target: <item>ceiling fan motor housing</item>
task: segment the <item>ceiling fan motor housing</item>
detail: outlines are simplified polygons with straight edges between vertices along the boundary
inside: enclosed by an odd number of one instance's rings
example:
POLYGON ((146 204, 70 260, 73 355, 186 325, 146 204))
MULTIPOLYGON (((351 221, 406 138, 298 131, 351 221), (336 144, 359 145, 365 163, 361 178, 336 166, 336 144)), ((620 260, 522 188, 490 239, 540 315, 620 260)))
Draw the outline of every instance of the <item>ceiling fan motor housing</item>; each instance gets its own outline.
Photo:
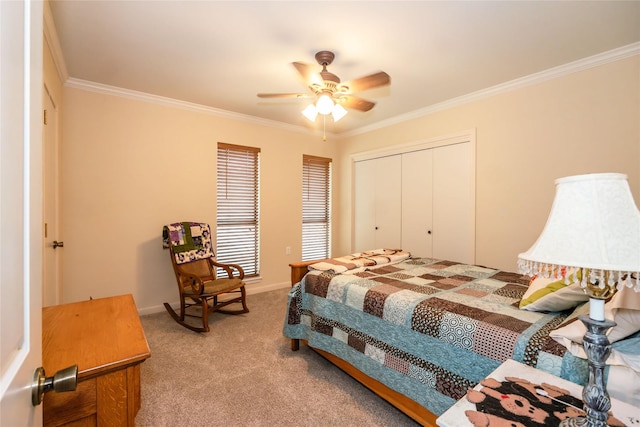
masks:
MULTIPOLYGON (((323 67, 321 72, 316 72, 311 65, 300 62, 293 62, 292 64, 307 83, 309 88, 316 98, 320 99, 324 95, 335 103, 345 107, 362 111, 369 111, 376 103, 358 97, 353 95, 353 93, 390 84, 390 78, 388 74, 384 72, 379 72, 342 83, 339 77, 327 70, 327 66, 331 64, 335 58, 334 52, 328 51, 320 51, 315 54, 315 60, 323 67)), ((287 93, 280 94, 258 94, 259 97, 268 98, 307 98, 305 94, 287 93)))
POLYGON ((315 56, 316 61, 323 67, 322 71, 320 73, 324 84, 322 88, 319 88, 322 93, 328 91, 332 93, 336 91, 337 87, 340 83, 340 80, 338 76, 328 71, 326 67, 332 63, 335 57, 334 53, 329 51, 318 51, 315 56))
POLYGON ((317 62, 321 65, 326 67, 326 66, 331 64, 333 61, 335 57, 334 53, 329 51, 320 51, 316 53, 315 58, 317 62))

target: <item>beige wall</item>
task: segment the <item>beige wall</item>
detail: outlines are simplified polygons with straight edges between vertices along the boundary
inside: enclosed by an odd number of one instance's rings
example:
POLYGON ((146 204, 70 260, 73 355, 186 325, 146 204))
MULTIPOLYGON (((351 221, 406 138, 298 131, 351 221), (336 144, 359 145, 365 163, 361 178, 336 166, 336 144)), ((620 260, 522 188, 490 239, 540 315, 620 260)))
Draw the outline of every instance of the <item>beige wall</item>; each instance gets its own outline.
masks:
POLYGON ((333 142, 324 143, 319 137, 219 117, 206 113, 68 87, 64 88, 63 140, 61 146, 62 168, 61 191, 65 198, 61 212, 65 245, 63 268, 63 303, 132 292, 140 311, 157 310, 163 302, 177 301, 177 291, 167 252, 161 248, 161 229, 164 224, 187 220, 207 222, 216 226, 216 157, 217 141, 261 148, 261 282, 248 285, 249 292, 289 285, 288 263, 301 259, 301 231, 302 154, 332 157, 333 142), (286 245, 292 248, 291 256, 284 253, 286 245))
POLYGON ((161 248, 161 225, 186 219, 215 223, 215 169, 217 141, 261 147, 261 282, 248 285, 251 293, 289 285, 288 263, 301 259, 301 163, 302 153, 334 158, 334 255, 351 252, 351 197, 350 154, 387 146, 430 139, 471 129, 476 130, 477 176, 476 263, 514 270, 517 253, 527 250, 543 227, 554 194, 553 179, 571 174, 612 171, 628 173, 635 198, 640 201, 640 56, 630 58, 475 102, 368 133, 322 142, 320 137, 191 110, 64 86, 62 91, 61 190, 62 238, 65 242, 63 265, 63 303, 131 292, 142 313, 161 309, 162 302, 176 300, 175 284, 167 254, 161 248), (291 256, 285 256, 285 246, 293 248, 291 256))
POLYGON ((368 133, 347 138, 340 144, 339 169, 342 179, 339 183, 340 231, 335 242, 335 252, 350 253, 351 183, 349 155, 390 145, 430 139, 470 129, 476 129, 476 263, 511 270, 516 270, 517 254, 528 249, 542 230, 553 200, 555 179, 569 175, 600 172, 620 172, 628 174, 635 200, 640 204, 640 55, 533 85, 368 133))

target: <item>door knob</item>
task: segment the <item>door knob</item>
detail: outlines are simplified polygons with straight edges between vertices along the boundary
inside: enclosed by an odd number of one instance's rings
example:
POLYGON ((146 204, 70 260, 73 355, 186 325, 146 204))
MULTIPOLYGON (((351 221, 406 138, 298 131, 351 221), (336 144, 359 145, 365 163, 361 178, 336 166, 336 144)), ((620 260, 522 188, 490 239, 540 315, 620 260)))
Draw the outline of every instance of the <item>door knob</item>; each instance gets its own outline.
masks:
POLYGON ((37 406, 42 402, 43 396, 46 392, 52 391, 59 392, 72 391, 76 390, 77 385, 78 365, 74 365, 56 372, 54 376, 50 377, 46 377, 44 369, 40 367, 35 370, 32 386, 32 402, 33 406, 37 406))
POLYGON ((54 240, 52 245, 54 250, 55 249, 58 247, 64 247, 64 242, 59 242, 54 240))

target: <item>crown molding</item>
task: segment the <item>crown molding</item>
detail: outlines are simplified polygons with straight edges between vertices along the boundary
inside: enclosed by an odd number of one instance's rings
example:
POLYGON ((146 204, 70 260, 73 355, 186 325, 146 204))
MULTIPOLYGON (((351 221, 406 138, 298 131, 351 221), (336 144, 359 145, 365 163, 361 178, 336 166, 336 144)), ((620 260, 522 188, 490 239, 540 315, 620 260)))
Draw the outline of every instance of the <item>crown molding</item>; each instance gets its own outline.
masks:
POLYGON ((426 116, 438 112, 494 96, 503 93, 519 89, 592 68, 620 60, 640 54, 640 41, 631 44, 556 67, 484 89, 423 108, 366 126, 341 134, 342 137, 350 137, 426 116))
POLYGON ((44 41, 48 46, 53 58, 56 69, 61 82, 65 82, 69 77, 62 49, 60 43, 50 7, 49 2, 45 0, 43 7, 43 23, 44 41))
MULTIPOLYGON (((341 139, 369 132, 426 116, 442 111, 543 82, 620 60, 640 54, 640 41, 628 45, 533 74, 422 108, 417 110, 350 131, 338 134, 330 134, 333 139, 341 139)), ((215 108, 170 98, 74 78, 69 78, 48 3, 45 2, 45 38, 51 49, 59 75, 65 86, 79 89, 180 108, 221 117, 284 130, 307 134, 317 132, 304 127, 215 108)))
POLYGON ((103 84, 75 78, 68 78, 63 86, 99 93, 132 99, 147 102, 213 115, 218 117, 231 119, 248 123, 278 128, 283 130, 309 134, 310 130, 304 127, 239 113, 175 99, 103 84))
POLYGON ((174 99, 102 84, 80 79, 69 77, 64 56, 59 40, 49 3, 44 1, 43 28, 44 38, 50 50, 59 77, 64 86, 95 92, 117 96, 195 111, 216 116, 285 130, 308 134, 312 131, 306 128, 272 120, 264 119, 253 116, 238 113, 174 99))

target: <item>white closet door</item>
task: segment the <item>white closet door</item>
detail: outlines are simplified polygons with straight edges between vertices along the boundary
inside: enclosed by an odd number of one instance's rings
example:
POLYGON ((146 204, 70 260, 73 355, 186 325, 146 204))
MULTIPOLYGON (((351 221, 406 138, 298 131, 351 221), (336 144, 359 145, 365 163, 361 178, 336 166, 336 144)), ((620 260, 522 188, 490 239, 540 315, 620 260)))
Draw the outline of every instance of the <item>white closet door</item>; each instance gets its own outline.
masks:
POLYGON ((402 209, 401 202, 401 155, 392 156, 376 159, 376 179, 375 183, 376 199, 376 208, 375 247, 368 249, 387 248, 401 248, 401 213, 402 209))
POLYGON ((394 155, 386 157, 357 162, 355 166, 355 246, 354 251, 358 252, 380 248, 401 248, 401 155, 394 155))
POLYGON ((434 258, 444 259, 471 264, 475 263, 475 165, 473 149, 469 142, 440 147, 433 150, 433 253, 434 258))
POLYGON ((374 248, 375 244, 375 173, 375 164, 374 160, 356 162, 354 166, 354 174, 355 178, 354 189, 355 202, 354 207, 354 224, 355 238, 353 252, 360 252, 374 248))
POLYGON ((402 249, 410 252, 413 256, 426 257, 432 257, 432 246, 433 172, 433 150, 423 150, 414 152, 402 154, 402 249))

